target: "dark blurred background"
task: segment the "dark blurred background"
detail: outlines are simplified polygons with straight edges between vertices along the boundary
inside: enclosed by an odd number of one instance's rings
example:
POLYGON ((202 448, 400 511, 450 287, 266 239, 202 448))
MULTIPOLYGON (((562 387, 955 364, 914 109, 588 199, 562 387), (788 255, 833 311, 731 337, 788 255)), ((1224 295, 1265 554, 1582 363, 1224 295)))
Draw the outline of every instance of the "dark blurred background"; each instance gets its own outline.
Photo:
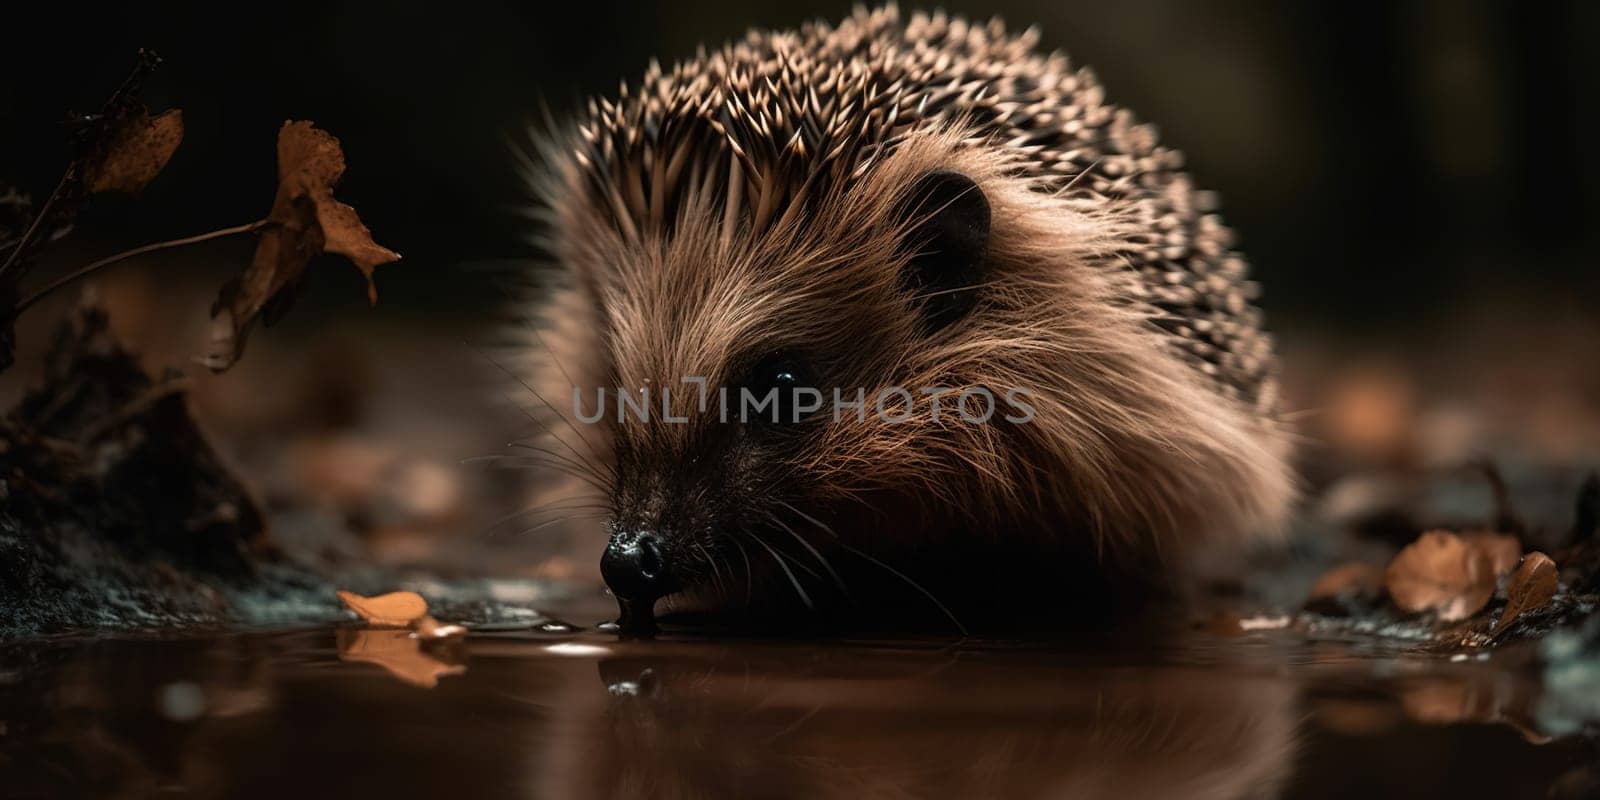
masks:
MULTIPOLYGON (((1600 452, 1600 268, 1600 149, 1593 144, 1600 120, 1600 4, 1463 0, 1393 3, 956 1, 941 4, 952 12, 1042 27, 1044 43, 1097 70, 1113 100, 1159 126, 1165 142, 1185 150, 1201 185, 1214 189, 1266 289, 1264 305, 1288 363, 1289 397, 1309 418, 1311 436, 1339 441, 1347 461, 1449 460, 1483 449, 1533 451, 1560 462, 1591 460, 1600 452)), ((351 165, 340 195, 357 208, 378 239, 407 257, 378 271, 382 304, 368 313, 356 271, 335 263, 315 267, 316 283, 274 341, 369 341, 360 326, 388 325, 385 342, 435 338, 431 359, 472 362, 460 341, 504 308, 503 267, 529 255, 511 147, 548 104, 558 115, 640 73, 652 55, 670 63, 757 26, 785 26, 849 13, 846 2, 717 2, 702 0, 633 4, 597 0, 579 3, 335 3, 197 7, 189 14, 132 4, 100 8, 56 7, 36 19, 9 16, 0 56, 0 178, 43 197, 67 160, 60 122, 68 109, 93 110, 126 72, 138 47, 154 48, 167 60, 145 92, 152 108, 183 107, 187 137, 167 171, 138 200, 95 202, 56 269, 121 248, 256 219, 272 201, 275 129, 286 119, 309 119, 342 138, 351 165)), ((247 242, 208 245, 175 267, 153 262, 123 268, 142 298, 168 299, 184 274, 211 289, 244 262, 247 242)), ((146 329, 203 326, 204 298, 191 305, 160 303, 146 329)), ((394 369, 428 391, 442 391, 433 363, 418 357, 394 369)), ((230 374, 237 395, 281 385, 281 374, 249 379, 230 374)), ((433 417, 472 413, 441 401, 420 406, 433 417)), ((348 363, 331 356, 325 373, 347 381, 348 363)))
MULTIPOLYGON (((1222 193, 1225 213, 1268 287, 1267 304, 1282 328, 1334 326, 1351 335, 1382 334, 1384 324, 1410 325, 1495 292, 1573 310, 1600 281, 1594 260, 1600 233, 1600 152, 1592 137, 1600 122, 1600 7, 1584 2, 1521 3, 1462 0, 1405 3, 959 1, 941 4, 952 12, 1042 27, 1045 47, 1061 48, 1102 75, 1112 98, 1160 126, 1165 141, 1186 151, 1201 183, 1222 193)), ((248 219, 270 203, 274 130, 286 118, 312 119, 344 140, 352 165, 343 194, 409 263, 386 274, 386 303, 424 308, 484 300, 472 283, 444 278, 452 264, 522 254, 514 208, 522 199, 506 149, 545 103, 559 113, 640 73, 652 55, 669 63, 756 26, 785 26, 849 13, 845 2, 617 2, 575 3, 362 3, 276 4, 168 14, 137 4, 49 13, 37 22, 14 17, 0 55, 0 173, 39 193, 49 186, 63 161, 58 123, 66 109, 92 110, 125 72, 137 47, 154 48, 168 60, 147 89, 151 106, 185 108, 188 138, 170 170, 137 205, 102 223, 136 239, 182 234, 248 219)))

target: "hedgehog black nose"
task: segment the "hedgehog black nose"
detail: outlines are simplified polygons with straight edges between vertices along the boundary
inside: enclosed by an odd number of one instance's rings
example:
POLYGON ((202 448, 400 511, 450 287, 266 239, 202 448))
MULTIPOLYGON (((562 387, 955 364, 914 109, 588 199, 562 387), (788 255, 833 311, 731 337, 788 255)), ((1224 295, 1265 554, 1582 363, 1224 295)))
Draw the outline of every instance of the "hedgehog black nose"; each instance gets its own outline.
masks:
POLYGON ((624 531, 613 535, 602 557, 601 572, 608 587, 620 598, 647 604, 666 594, 667 574, 661 539, 655 532, 647 531, 624 531))

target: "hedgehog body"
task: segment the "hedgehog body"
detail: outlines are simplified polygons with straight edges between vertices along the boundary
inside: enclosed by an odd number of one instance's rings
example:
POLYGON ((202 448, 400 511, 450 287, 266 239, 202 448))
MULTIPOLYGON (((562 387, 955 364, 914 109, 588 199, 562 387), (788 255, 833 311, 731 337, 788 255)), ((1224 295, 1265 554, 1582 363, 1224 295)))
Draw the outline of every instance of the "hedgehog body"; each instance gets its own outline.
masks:
POLYGON ((691 376, 715 387, 768 386, 773 376, 818 389, 944 386, 1027 389, 1037 413, 1025 424, 972 424, 952 417, 953 395, 910 404, 898 424, 835 418, 778 427, 712 424, 688 395, 661 400, 663 415, 686 423, 616 419, 582 432, 610 511, 607 579, 621 596, 687 595, 715 605, 733 603, 723 575, 742 552, 744 571, 782 576, 772 582, 812 605, 801 563, 826 576, 830 546, 889 563, 910 551, 1025 541, 1047 548, 1083 546, 1106 565, 1241 540, 1280 527, 1293 493, 1286 434, 1279 423, 1273 348, 1254 303, 1257 289, 1207 193, 1192 185, 1179 152, 1160 144, 1154 129, 1109 103, 1094 75, 1060 55, 1035 53, 1037 36, 939 14, 903 17, 892 7, 786 32, 758 32, 665 70, 655 65, 615 99, 594 101, 575 128, 552 141, 538 183, 561 280, 548 290, 531 378, 550 397, 679 385, 691 376))

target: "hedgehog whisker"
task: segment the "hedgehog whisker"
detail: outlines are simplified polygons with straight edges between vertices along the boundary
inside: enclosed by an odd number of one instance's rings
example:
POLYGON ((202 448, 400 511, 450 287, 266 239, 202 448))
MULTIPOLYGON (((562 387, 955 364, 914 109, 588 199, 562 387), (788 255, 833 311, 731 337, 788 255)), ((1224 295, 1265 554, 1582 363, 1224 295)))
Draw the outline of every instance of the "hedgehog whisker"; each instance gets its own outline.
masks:
POLYGON ((849 593, 843 581, 831 564, 821 552, 792 528, 775 515, 767 513, 768 519, 779 526, 804 547, 822 566, 829 574, 842 593, 848 597, 849 593))
POLYGON ((517 457, 508 456, 504 454, 488 454, 485 455, 469 457, 461 459, 458 463, 462 465, 473 465, 483 463, 491 463, 505 461, 522 460, 517 457))
POLYGON ((541 394, 525 379, 483 351, 467 343, 471 347, 481 356, 503 372, 541 402, 589 448, 591 455, 586 457, 564 439, 556 435, 552 429, 536 416, 528 414, 531 419, 545 429, 552 437, 565 446, 577 457, 584 462, 602 469, 609 469, 608 465, 598 464, 589 460, 598 450, 594 445, 575 425, 541 394))
POLYGON ((578 505, 556 508, 527 509, 510 514, 485 527, 480 534, 489 538, 497 538, 503 534, 495 529, 519 518, 545 512, 560 512, 581 511, 596 512, 579 516, 571 516, 558 520, 550 520, 517 532, 518 535, 538 530, 549 524, 576 519, 595 519, 602 518, 608 515, 609 509, 599 506, 578 505))
POLYGON ((970 635, 967 629, 953 612, 929 590, 908 576, 876 558, 843 541, 833 529, 814 517, 785 501, 779 501, 780 504, 832 535, 839 546, 892 574, 920 593, 936 606, 952 623, 964 637, 970 635))
POLYGON ((800 560, 798 556, 789 552, 786 548, 774 546, 784 555, 790 565, 801 573, 811 579, 822 580, 822 575, 818 570, 811 567, 806 563, 800 560))
POLYGON ((714 554, 704 544, 697 541, 695 545, 705 559, 707 564, 713 570, 713 587, 720 597, 726 595, 726 588, 723 581, 721 572, 714 554))
POLYGON ((778 503, 807 521, 817 526, 832 536, 838 539, 838 534, 829 526, 816 518, 806 513, 788 502, 779 500, 778 503))
POLYGON ((742 542, 737 539, 730 540, 735 544, 741 555, 745 567, 746 579, 746 605, 750 604, 753 600, 753 566, 747 551, 742 542))
POLYGON ((894 575, 920 593, 936 606, 955 626, 964 638, 970 635, 967 629, 953 612, 930 591, 900 571, 880 560, 875 558, 845 542, 839 541, 839 546, 894 575))
POLYGON ((511 469, 529 469, 537 467, 555 468, 565 474, 575 477, 588 478, 587 474, 576 472, 571 465, 540 455, 487 454, 462 459, 459 463, 464 466, 483 464, 492 464, 511 469))
POLYGON ((466 465, 481 463, 493 463, 507 468, 520 469, 547 468, 582 481, 603 494, 608 492, 606 488, 588 475, 574 470, 571 466, 558 461, 532 456, 487 455, 464 459, 459 463, 466 465))
POLYGON ((586 498, 567 498, 567 500, 582 500, 586 502, 569 504, 564 501, 558 501, 540 504, 512 512, 497 519, 485 526, 484 531, 488 532, 507 523, 520 518, 550 511, 592 510, 601 511, 608 510, 609 506, 605 503, 593 501, 586 498))
MULTIPOLYGON (((599 470, 593 462, 585 458, 568 442, 559 436, 534 413, 524 408, 518 403, 513 402, 521 413, 534 423, 543 429, 543 434, 537 434, 529 438, 535 438, 547 437, 559 443, 577 458, 561 456, 567 460, 580 467, 602 484, 609 480, 608 476, 600 474, 599 470)), ((508 445, 513 447, 526 443, 518 441, 508 445)), ((540 450, 553 455, 557 454, 547 450, 540 450)), ((604 487, 596 487, 605 492, 604 487)))
POLYGON ((522 409, 524 414, 533 422, 544 430, 545 434, 559 443, 573 454, 574 458, 598 473, 603 471, 608 475, 614 475, 614 471, 602 461, 596 461, 594 447, 559 410, 529 386, 528 390, 544 405, 547 410, 577 434, 590 452, 586 455, 579 450, 549 427, 539 415, 522 409))
MULTIPOLYGON (((529 324, 528 329, 543 348, 556 366, 558 370, 571 386, 577 387, 578 383, 573 379, 554 349, 549 346, 536 325, 529 324)), ((574 431, 579 433, 585 444, 590 450, 592 455, 597 455, 597 451, 593 444, 584 437, 574 427, 574 431)), ((546 401, 546 407, 551 405, 546 401)), ((557 412, 559 416, 565 417, 557 412)), ((569 421, 569 427, 572 427, 569 421)))
POLYGON ((513 448, 529 450, 544 454, 583 471, 587 475, 594 478, 596 482, 604 483, 606 477, 595 472, 593 468, 583 463, 575 461, 569 457, 541 447, 524 442, 513 442, 509 446, 513 448))
POLYGON ((529 528, 519 531, 517 535, 524 535, 536 532, 542 529, 566 522, 589 520, 603 518, 606 514, 580 514, 562 517, 544 522, 529 528))
POLYGON ((595 471, 593 467, 585 462, 579 461, 572 457, 540 446, 534 443, 540 437, 531 437, 533 441, 526 439, 515 440, 508 443, 507 447, 517 449, 529 450, 545 454, 553 458, 561 460, 576 468, 583 469, 585 473, 602 480, 607 477, 595 471))
POLYGON ((543 348, 555 364, 558 370, 573 387, 578 385, 567 370, 554 349, 550 347, 543 337, 539 327, 531 322, 527 326, 529 331, 543 348))
POLYGON ((788 561, 776 550, 763 540, 752 535, 751 539, 765 549, 774 559, 787 577, 799 597, 808 609, 815 610, 814 604, 799 582, 793 571, 789 568, 788 561))

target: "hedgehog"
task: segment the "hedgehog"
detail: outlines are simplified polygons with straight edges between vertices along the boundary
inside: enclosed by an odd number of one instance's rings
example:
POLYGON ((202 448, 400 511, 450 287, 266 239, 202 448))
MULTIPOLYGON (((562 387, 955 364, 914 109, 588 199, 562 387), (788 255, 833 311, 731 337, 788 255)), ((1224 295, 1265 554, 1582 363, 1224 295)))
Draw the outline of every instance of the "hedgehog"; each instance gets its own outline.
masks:
POLYGON ((961 628, 1016 613, 1011 596, 1064 616, 1073 586, 1146 597, 1197 558, 1269 539, 1283 528, 1296 492, 1271 340, 1255 302, 1259 290, 1208 192, 1195 187, 1180 152, 1160 143, 1155 128, 1109 102, 1092 70, 1036 49, 1040 34, 940 13, 902 15, 893 5, 787 31, 759 31, 666 69, 652 61, 643 77, 542 138, 531 177, 550 267, 541 273, 519 378, 543 402, 546 464, 573 477, 566 507, 598 509, 600 572, 633 629, 649 630, 657 606, 759 619, 788 615, 819 620, 941 618, 961 628), (776 394, 771 414, 727 415, 729 389, 741 401, 776 394), (984 397, 1007 412, 973 422, 984 397), (610 390, 620 413, 598 415, 610 390), (829 398, 832 414, 798 399, 829 398))

